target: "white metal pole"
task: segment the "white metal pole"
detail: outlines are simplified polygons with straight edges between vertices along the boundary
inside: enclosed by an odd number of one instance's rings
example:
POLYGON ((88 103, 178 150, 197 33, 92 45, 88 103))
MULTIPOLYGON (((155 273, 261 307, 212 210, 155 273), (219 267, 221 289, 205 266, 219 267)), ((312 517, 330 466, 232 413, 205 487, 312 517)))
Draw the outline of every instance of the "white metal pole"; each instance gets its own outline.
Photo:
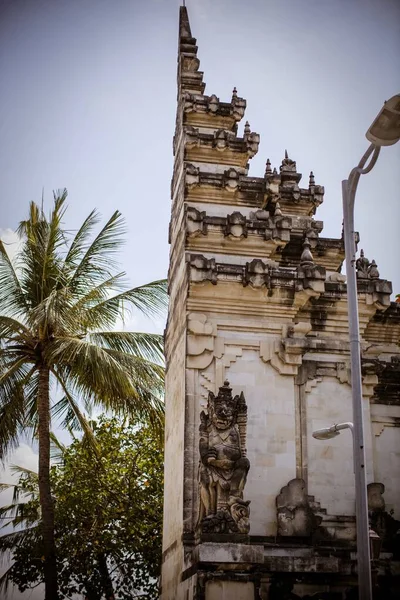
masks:
POLYGON ((343 180, 342 185, 344 228, 344 237, 346 261, 347 291, 349 330, 351 366, 351 380, 352 392, 354 448, 353 455, 355 479, 356 517, 358 581, 359 600, 372 600, 372 587, 369 540, 369 525, 366 480, 366 467, 364 437, 361 366, 361 350, 359 329, 356 271, 356 252, 354 222, 354 195, 351 191, 348 180, 343 180))

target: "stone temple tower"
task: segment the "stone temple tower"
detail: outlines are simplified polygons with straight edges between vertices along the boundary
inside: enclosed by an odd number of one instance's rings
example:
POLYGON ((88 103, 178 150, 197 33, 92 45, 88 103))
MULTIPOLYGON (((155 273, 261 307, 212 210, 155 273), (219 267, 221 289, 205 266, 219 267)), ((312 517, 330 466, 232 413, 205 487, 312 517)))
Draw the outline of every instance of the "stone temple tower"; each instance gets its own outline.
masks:
MULTIPOLYGON (((323 223, 314 216, 324 197, 324 187, 316 184, 312 171, 305 187, 301 187, 295 161, 286 154, 277 169, 267 159, 265 172, 258 177, 248 177, 248 161, 258 152, 260 138, 243 119, 247 102, 234 90, 228 103, 206 93, 186 8, 180 8, 178 71, 178 102, 174 143, 169 283, 170 309, 166 333, 166 413, 163 563, 159 596, 164 600, 244 600, 306 597, 338 599, 350 598, 355 582, 355 506, 351 431, 325 442, 312 438, 313 430, 352 419, 345 275, 340 273, 344 255, 343 240, 322 237, 323 223)), ((400 305, 390 302, 391 284, 380 277, 376 264, 362 254, 357 262, 360 323, 363 345, 363 386, 371 524, 381 543, 380 559, 374 563, 374 576, 388 598, 399 585, 400 467, 400 305)))

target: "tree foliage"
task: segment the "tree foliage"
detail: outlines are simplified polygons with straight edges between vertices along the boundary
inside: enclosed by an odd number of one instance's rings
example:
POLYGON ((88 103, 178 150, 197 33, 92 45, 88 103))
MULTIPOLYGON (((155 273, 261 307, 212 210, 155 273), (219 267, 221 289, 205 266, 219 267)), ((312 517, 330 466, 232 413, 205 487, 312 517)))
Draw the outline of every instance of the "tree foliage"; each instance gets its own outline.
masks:
MULTIPOLYGON (((95 455, 86 438, 76 440, 67 448, 61 448, 61 463, 52 467, 51 477, 55 506, 55 533, 60 596, 66 599, 79 592, 90 600, 105 598, 126 600, 137 597, 157 598, 157 580, 160 568, 161 548, 163 469, 161 440, 148 426, 136 427, 125 425, 115 418, 102 417, 93 427, 98 451, 95 455)), ((15 526, 24 528, 0 538, 0 551, 12 551, 13 563, 2 583, 13 582, 23 591, 43 582, 43 543, 40 532, 40 506, 38 500, 37 474, 22 470, 18 484, 14 488, 13 504, 0 510, 2 514, 11 516, 15 526), (21 502, 21 494, 28 494, 26 503, 21 502)))
POLYGON ((93 439, 90 428, 82 412, 81 407, 101 406, 118 414, 133 416, 160 424, 162 420, 161 396, 163 391, 162 338, 158 335, 114 330, 118 321, 124 319, 128 309, 137 309, 148 315, 162 313, 167 301, 165 280, 127 290, 125 274, 117 271, 116 252, 120 249, 125 229, 120 213, 116 211, 96 235, 95 230, 100 220, 99 214, 93 210, 73 237, 63 225, 66 208, 66 189, 54 195, 54 206, 48 217, 38 205, 31 203, 28 218, 20 224, 21 248, 15 264, 10 259, 4 245, 0 240, 0 460, 18 444, 22 432, 28 428, 38 435, 39 449, 39 496, 42 513, 41 521, 45 577, 46 600, 58 600, 54 530, 54 510, 50 486, 50 417, 57 417, 63 425, 82 428, 88 440, 93 439), (55 383, 61 391, 61 397, 56 402, 50 392, 55 383))

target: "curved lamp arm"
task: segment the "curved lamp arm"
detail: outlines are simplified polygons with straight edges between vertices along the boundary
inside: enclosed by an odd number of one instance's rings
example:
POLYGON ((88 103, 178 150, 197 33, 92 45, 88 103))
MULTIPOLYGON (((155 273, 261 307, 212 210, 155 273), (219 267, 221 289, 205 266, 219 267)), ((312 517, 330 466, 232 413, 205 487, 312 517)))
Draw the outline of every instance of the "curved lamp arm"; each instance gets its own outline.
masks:
POLYGON ((380 153, 381 147, 371 144, 361 159, 357 167, 353 168, 349 176, 347 181, 348 189, 348 201, 351 209, 354 204, 354 200, 359 180, 361 175, 369 173, 372 169, 376 163, 380 153), (365 165, 370 157, 372 158, 365 168, 365 165))

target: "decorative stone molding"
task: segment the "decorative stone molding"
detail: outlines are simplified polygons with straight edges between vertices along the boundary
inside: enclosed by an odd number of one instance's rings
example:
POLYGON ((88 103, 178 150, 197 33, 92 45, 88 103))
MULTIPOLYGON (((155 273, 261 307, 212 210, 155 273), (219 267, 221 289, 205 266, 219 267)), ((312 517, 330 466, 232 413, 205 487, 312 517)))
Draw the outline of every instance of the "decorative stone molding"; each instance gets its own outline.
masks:
POLYGON ((239 185, 239 178, 240 174, 238 170, 231 168, 224 172, 224 179, 223 184, 225 188, 226 189, 231 192, 232 192, 236 191, 239 185))
POLYGON ((236 346, 227 346, 225 343, 225 350, 222 358, 223 362, 223 366, 226 368, 229 368, 233 362, 236 362, 237 358, 242 356, 243 352, 243 351, 242 347, 236 346))
POLYGON ((309 504, 309 498, 306 492, 306 485, 303 479, 298 478, 290 480, 287 485, 282 488, 279 495, 276 498, 278 536, 294 536, 309 537, 315 531, 322 521, 321 517, 315 515, 309 504))
POLYGON ((298 374, 298 369, 302 362, 302 352, 293 354, 289 352, 285 352, 283 346, 282 341, 279 339, 273 338, 266 341, 260 341, 260 356, 263 361, 270 364, 276 371, 282 375, 289 375, 294 376, 298 374))
POLYGON ((206 211, 198 211, 196 208, 187 206, 186 209, 187 233, 189 237, 195 237, 199 235, 207 235, 207 226, 205 220, 206 211))
POLYGON ((201 255, 190 255, 189 261, 190 271, 190 280, 193 282, 199 282, 210 281, 214 286, 217 282, 217 271, 215 259, 208 259, 201 255))
POLYGON ((208 396, 208 393, 215 389, 215 375, 213 370, 209 371, 204 371, 204 370, 199 373, 199 382, 204 391, 200 392, 203 399, 207 400, 208 396))
POLYGON ((200 435, 199 444, 200 457, 199 472, 199 510, 198 527, 205 533, 248 533, 250 528, 249 517, 250 512, 249 507, 250 502, 243 499, 243 493, 250 464, 246 453, 247 406, 243 393, 234 397, 228 381, 225 381, 217 396, 210 392, 208 398, 207 414, 203 411, 200 416, 201 423, 199 430, 200 435))
POLYGON ((199 129, 191 126, 186 126, 185 130, 186 138, 186 145, 189 146, 198 146, 200 143, 199 133, 199 129))
POLYGON ((376 532, 381 539, 383 549, 396 555, 400 553, 400 537, 399 533, 400 527, 400 521, 396 520, 393 516, 386 511, 385 501, 383 495, 385 491, 385 487, 383 483, 378 482, 374 482, 367 485, 367 489, 368 505, 371 529, 376 532))
POLYGON ((229 117, 232 124, 236 123, 242 119, 245 113, 246 105, 246 100, 237 96, 237 95, 232 96, 232 100, 228 103, 219 101, 221 100, 214 94, 210 96, 188 93, 190 92, 185 92, 182 97, 183 101, 183 110, 186 115, 193 113, 204 116, 209 115, 213 117, 219 117, 227 119, 229 117))
POLYGON ((207 107, 209 112, 213 114, 215 114, 219 111, 219 107, 220 103, 219 98, 214 94, 208 98, 207 107))
POLYGON ((304 388, 306 393, 310 393, 318 384, 322 382, 322 377, 317 377, 319 378, 312 379, 308 379, 305 384, 305 388, 304 388))
POLYGON ((229 143, 235 139, 235 132, 220 129, 214 132, 214 138, 213 145, 217 150, 221 151, 229 147, 229 143))
POLYGON ((257 259, 253 259, 252 261, 246 263, 244 272, 243 281, 243 286, 251 285, 254 289, 260 288, 264 286, 268 288, 270 287, 270 266, 261 260, 257 259))
POLYGON ((248 233, 247 226, 247 221, 246 217, 239 212, 236 211, 231 214, 228 214, 226 220, 226 225, 224 235, 229 236, 233 238, 239 238, 247 237, 248 233))
POLYGON ((246 104, 246 100, 237 96, 237 93, 235 93, 236 87, 232 96, 230 112, 233 117, 237 122, 241 120, 245 114, 246 104))
POLYGON ((382 416, 375 415, 371 416, 372 430, 375 437, 379 437, 383 432, 385 428, 392 427, 400 427, 400 417, 391 416, 382 416))
POLYGON ((326 272, 325 268, 317 265, 316 266, 310 249, 310 244, 308 238, 306 237, 303 244, 303 251, 300 258, 300 263, 297 269, 298 289, 303 290, 309 289, 318 294, 323 293, 325 289, 326 272))
POLYGON ((188 315, 187 328, 187 356, 186 363, 188 368, 199 369, 204 369, 208 367, 212 360, 214 355, 214 345, 216 334, 216 327, 209 323, 208 324, 206 315, 199 313, 192 313, 188 315))
POLYGON ((188 187, 191 188, 196 186, 199 185, 199 168, 195 166, 190 163, 186 163, 185 166, 185 182, 188 187))

